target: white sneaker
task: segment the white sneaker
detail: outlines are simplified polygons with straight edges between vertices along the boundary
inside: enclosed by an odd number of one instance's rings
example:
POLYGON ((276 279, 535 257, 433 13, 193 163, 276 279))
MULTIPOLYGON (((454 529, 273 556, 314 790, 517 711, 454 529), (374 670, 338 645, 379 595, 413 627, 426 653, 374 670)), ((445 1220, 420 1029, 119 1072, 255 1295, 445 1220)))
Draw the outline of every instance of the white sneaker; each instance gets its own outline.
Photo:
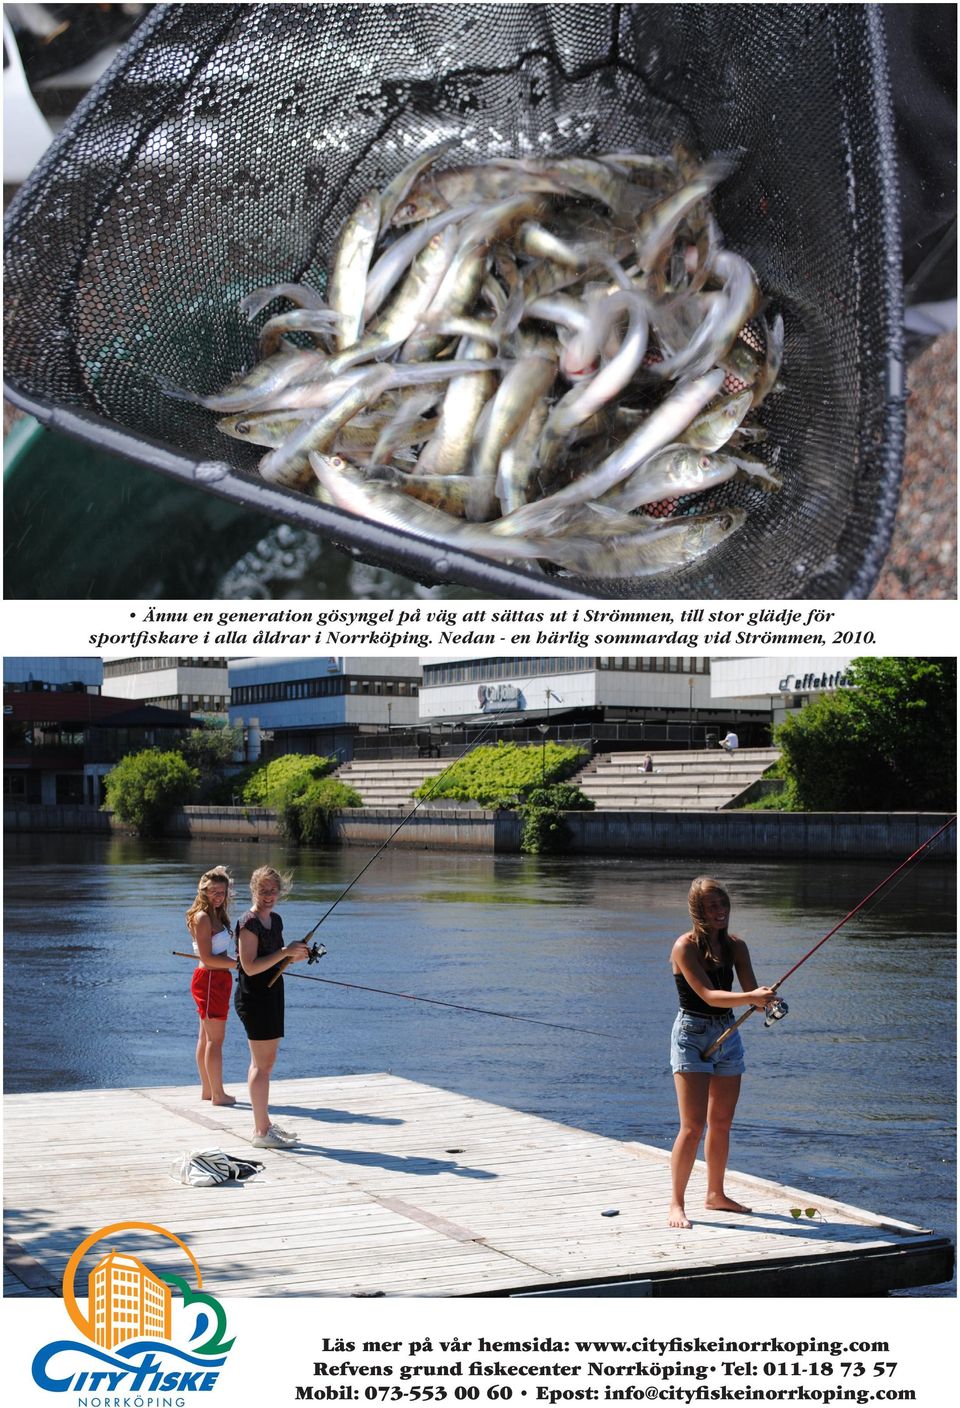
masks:
POLYGON ((251 1142, 254 1147, 272 1149, 286 1149, 290 1147, 289 1141, 280 1137, 272 1127, 264 1134, 255 1134, 251 1142))
POLYGON ((275 1124, 271 1124, 269 1131, 287 1145, 292 1145, 299 1142, 299 1137, 294 1133, 287 1131, 275 1124))

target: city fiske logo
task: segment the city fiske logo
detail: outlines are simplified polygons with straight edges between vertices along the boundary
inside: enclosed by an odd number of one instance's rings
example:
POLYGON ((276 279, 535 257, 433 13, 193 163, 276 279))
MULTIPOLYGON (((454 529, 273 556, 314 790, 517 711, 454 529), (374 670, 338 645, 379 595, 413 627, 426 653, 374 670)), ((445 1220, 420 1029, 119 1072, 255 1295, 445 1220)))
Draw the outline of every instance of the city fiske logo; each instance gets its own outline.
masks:
POLYGON ((106 1405, 133 1395, 141 1408, 153 1408, 163 1403, 186 1404, 183 1394, 212 1392, 234 1340, 226 1338, 226 1315, 220 1303, 202 1288, 202 1274, 193 1253, 174 1233, 149 1222, 131 1221, 112 1224, 91 1234, 73 1251, 63 1275, 62 1292, 67 1314, 86 1342, 64 1338, 47 1343, 36 1353, 32 1366, 33 1380, 42 1389, 55 1394, 78 1393, 78 1405, 106 1405), (107 1246, 87 1277, 88 1295, 86 1315, 78 1303, 73 1285, 81 1261, 97 1244, 130 1231, 147 1231, 174 1243, 185 1255, 188 1278, 166 1270, 158 1274, 137 1257, 107 1246), (174 1292, 183 1300, 174 1305, 174 1292), (181 1395, 174 1399, 154 1395, 181 1395))

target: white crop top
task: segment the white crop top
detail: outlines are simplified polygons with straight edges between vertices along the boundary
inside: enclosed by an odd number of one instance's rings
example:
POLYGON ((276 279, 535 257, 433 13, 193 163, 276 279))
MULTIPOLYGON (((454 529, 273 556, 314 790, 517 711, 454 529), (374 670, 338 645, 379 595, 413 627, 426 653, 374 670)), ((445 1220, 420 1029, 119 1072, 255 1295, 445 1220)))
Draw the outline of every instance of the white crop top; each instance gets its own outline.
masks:
MULTIPOLYGON (((229 929, 222 929, 211 937, 211 951, 214 956, 222 956, 228 953, 232 935, 229 929)), ((199 958, 200 954, 196 939, 193 937, 192 944, 194 954, 199 958)))

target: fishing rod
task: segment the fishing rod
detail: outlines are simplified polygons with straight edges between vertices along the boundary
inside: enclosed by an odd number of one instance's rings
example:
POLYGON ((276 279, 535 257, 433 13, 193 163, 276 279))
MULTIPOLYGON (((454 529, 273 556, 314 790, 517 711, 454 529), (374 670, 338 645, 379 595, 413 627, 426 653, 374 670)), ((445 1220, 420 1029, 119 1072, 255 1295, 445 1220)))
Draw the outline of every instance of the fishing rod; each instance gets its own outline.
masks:
MULTIPOLYGON (((957 817, 953 816, 896 867, 855 906, 771 987, 775 994, 783 983, 806 962, 841 928, 913 861, 919 857, 945 832, 956 822, 957 817)), ((745 1013, 720 1034, 717 1039, 703 1052, 704 1059, 708 1057, 759 1008, 749 1007, 745 1013)), ((768 1005, 767 1027, 787 1014, 786 1004, 778 999, 768 1005)))
MULTIPOLYGON (((600 1037, 611 1040, 621 1040, 616 1034, 571 1025, 531 1018, 516 1014, 441 1000, 337 980, 325 979, 307 974, 289 973, 289 977, 404 999, 498 1018, 600 1037)), ((195 954, 172 950, 173 956, 196 960, 195 954)), ((321 945, 318 957, 322 957, 325 950, 321 945)))
MULTIPOLYGON (((316 931, 334 909, 370 867, 389 846, 400 831, 437 789, 443 777, 470 751, 479 746, 485 735, 496 729, 503 721, 503 716, 491 720, 471 742, 445 767, 434 778, 429 790, 416 803, 412 809, 399 823, 366 863, 334 900, 313 927, 300 941, 308 945, 316 931)), ((285 958, 276 968, 266 986, 272 987, 293 961, 285 958)), ((309 950, 308 962, 313 963, 327 951, 317 952, 318 945, 309 950)))
MULTIPOLYGON (((500 715, 485 726, 481 731, 434 779, 429 789, 394 829, 369 860, 344 888, 302 940, 308 947, 308 965, 316 962, 326 954, 326 947, 319 943, 309 944, 316 931, 337 905, 390 844, 402 828, 437 789, 443 776, 471 750, 479 746, 485 736, 503 723, 506 715, 500 715)), ((515 1014, 415 995, 337 980, 325 979, 305 974, 291 973, 290 977, 358 990, 510 1020, 614 1040, 620 1040, 614 1034, 572 1025, 531 1018, 515 1014)), ((285 959, 278 965, 266 986, 271 987, 290 965, 293 960, 285 959)), ((172 955, 196 960, 196 955, 173 950, 172 955)))

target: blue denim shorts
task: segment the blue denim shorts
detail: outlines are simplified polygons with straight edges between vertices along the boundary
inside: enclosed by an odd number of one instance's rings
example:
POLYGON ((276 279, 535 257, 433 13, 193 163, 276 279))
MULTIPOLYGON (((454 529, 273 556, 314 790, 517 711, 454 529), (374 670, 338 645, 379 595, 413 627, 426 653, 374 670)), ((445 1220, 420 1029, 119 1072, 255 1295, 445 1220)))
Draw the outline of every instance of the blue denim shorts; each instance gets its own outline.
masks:
POLYGON ((671 1035, 671 1066, 674 1073, 704 1073, 716 1075, 742 1075, 745 1070, 744 1051, 739 1031, 734 1031, 710 1057, 705 1059, 703 1053, 730 1024, 732 1019, 729 1012, 715 1017, 709 1017, 680 1010, 676 1016, 671 1035))

